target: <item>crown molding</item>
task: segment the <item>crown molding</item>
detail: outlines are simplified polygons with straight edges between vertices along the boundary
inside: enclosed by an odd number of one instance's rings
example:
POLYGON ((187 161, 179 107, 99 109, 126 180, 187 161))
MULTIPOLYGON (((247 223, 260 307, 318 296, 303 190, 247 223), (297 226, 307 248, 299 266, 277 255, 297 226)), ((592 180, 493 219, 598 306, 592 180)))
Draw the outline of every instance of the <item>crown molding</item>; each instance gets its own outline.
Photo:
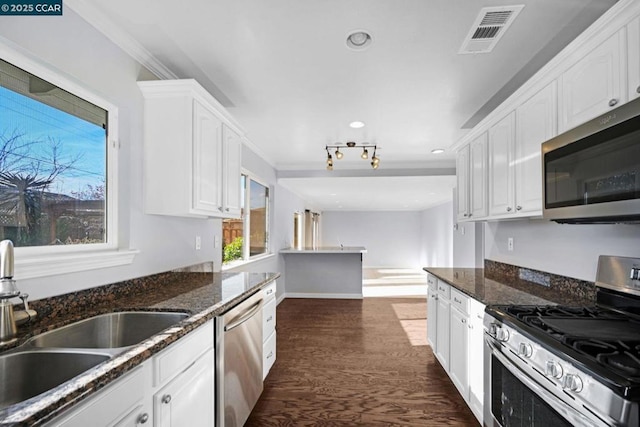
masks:
POLYGON ((178 79, 179 77, 156 58, 136 40, 128 33, 122 29, 102 12, 85 0, 64 0, 65 6, 70 8, 82 18, 105 36, 116 45, 141 64, 160 79, 178 79))

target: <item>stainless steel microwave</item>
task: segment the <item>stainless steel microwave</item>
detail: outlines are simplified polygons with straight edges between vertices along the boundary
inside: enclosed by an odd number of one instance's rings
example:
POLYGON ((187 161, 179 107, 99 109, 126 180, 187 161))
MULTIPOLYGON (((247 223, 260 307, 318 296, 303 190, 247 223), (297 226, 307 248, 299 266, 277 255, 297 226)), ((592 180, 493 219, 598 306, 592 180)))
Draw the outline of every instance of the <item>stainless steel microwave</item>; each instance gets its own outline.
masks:
POLYGON ((542 144, 543 190, 543 217, 561 223, 613 223, 640 222, 640 98, 639 98, 564 133, 542 144))

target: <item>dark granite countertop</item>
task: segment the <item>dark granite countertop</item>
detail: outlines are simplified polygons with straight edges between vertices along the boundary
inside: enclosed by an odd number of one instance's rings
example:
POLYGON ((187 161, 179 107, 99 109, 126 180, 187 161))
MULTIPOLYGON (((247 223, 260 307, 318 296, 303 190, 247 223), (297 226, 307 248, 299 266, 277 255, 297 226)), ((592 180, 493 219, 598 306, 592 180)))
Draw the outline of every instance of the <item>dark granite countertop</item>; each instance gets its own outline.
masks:
POLYGON ((32 302, 30 306, 40 313, 38 320, 28 327, 20 327, 17 344, 0 346, 0 350, 11 351, 34 335, 78 320, 107 312, 130 310, 152 310, 188 312, 191 316, 172 327, 126 350, 56 388, 28 400, 0 410, 0 425, 25 426, 37 426, 42 425, 67 410, 151 357, 177 340, 220 314, 225 312, 279 277, 280 273, 228 273, 194 272, 190 270, 177 270, 165 273, 32 302))
MULTIPOLYGON (((558 280, 549 274, 548 285, 543 285, 522 279, 503 268, 497 269, 492 267, 488 269, 475 268, 437 268, 425 267, 424 270, 430 273, 464 293, 486 305, 576 305, 580 306, 592 305, 594 301, 589 288, 584 291, 577 291, 569 286, 561 286, 574 279, 566 279, 561 285, 557 284, 558 280)), ((582 283, 577 283, 578 290, 582 283)), ((588 283, 583 287, 588 288, 588 283)))

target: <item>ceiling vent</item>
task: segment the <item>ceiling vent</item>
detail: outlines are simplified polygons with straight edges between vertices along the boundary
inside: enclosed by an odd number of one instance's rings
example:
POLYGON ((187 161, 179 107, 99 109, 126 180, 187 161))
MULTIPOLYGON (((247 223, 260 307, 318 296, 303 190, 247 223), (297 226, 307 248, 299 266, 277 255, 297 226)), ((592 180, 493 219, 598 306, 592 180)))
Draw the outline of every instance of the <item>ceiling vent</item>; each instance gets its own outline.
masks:
POLYGON ((518 5, 514 6, 487 7, 482 9, 473 24, 463 43, 459 53, 464 54, 486 53, 491 52, 497 43, 524 7, 524 5, 518 5))

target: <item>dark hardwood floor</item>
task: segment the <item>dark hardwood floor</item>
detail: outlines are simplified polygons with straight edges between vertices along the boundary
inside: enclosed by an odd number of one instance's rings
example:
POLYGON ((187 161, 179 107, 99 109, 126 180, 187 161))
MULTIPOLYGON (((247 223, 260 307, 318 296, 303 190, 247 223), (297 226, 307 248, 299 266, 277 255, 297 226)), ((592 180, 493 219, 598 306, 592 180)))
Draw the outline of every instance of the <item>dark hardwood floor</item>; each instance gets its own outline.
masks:
POLYGON ((426 301, 421 298, 370 298, 358 300, 287 299, 277 307, 277 360, 265 382, 263 393, 245 426, 478 426, 476 420, 426 344, 426 301))

